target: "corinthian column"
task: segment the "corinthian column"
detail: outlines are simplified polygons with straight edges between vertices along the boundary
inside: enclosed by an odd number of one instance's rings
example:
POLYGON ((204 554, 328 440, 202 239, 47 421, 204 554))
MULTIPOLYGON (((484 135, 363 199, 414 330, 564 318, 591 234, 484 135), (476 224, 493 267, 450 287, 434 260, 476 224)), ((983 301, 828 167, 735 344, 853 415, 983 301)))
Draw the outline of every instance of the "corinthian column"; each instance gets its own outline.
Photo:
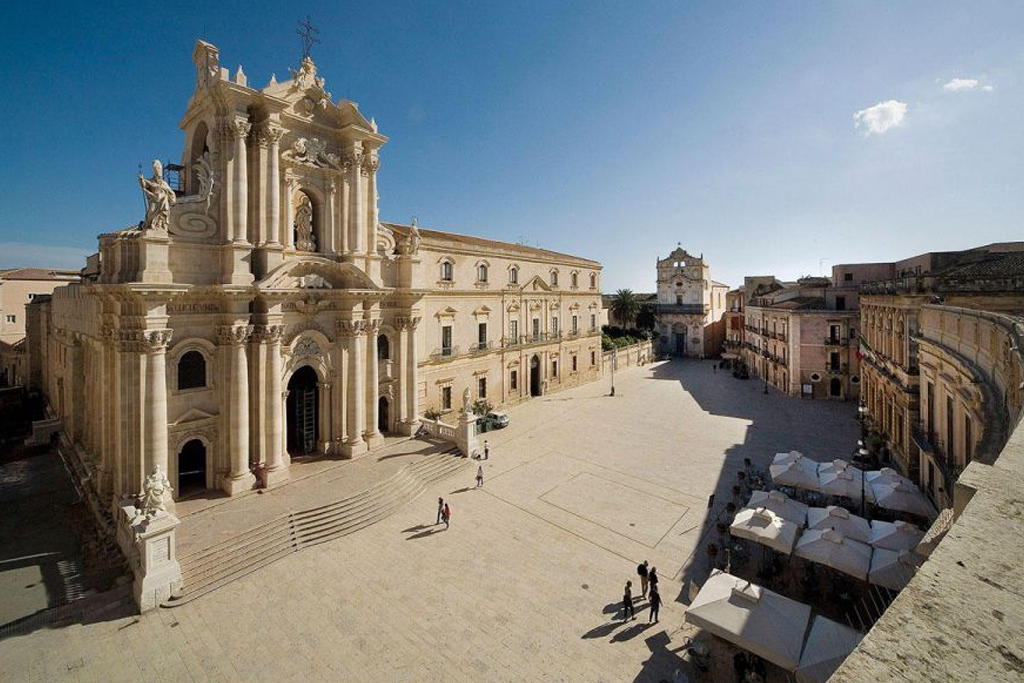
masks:
POLYGON ((406 348, 404 375, 402 383, 406 402, 406 423, 404 428, 407 434, 413 434, 418 424, 418 366, 416 336, 415 332, 421 317, 409 317, 403 319, 405 330, 402 335, 406 337, 406 348))
POLYGON ((267 347, 267 392, 265 400, 267 439, 266 467, 263 472, 263 487, 269 487, 288 479, 288 467, 284 460, 283 451, 284 392, 282 386, 282 376, 281 338, 284 329, 282 325, 267 325, 262 331, 267 347))
POLYGON ((348 361, 346 395, 347 426, 348 434, 343 446, 343 455, 350 457, 366 450, 366 444, 362 437, 362 426, 365 420, 364 371, 365 339, 365 323, 361 320, 355 321, 339 321, 338 328, 346 341, 346 354, 348 361))
POLYGON ((227 325, 218 329, 219 342, 228 348, 228 385, 225 389, 229 397, 229 444, 230 473, 222 479, 221 485, 223 490, 231 496, 252 488, 255 478, 251 471, 249 461, 249 398, 246 350, 245 343, 253 329, 251 325, 227 325))
POLYGON ((234 176, 233 180, 234 192, 234 203, 233 209, 235 214, 233 241, 236 243, 248 241, 248 180, 247 157, 247 137, 252 125, 246 121, 237 121, 233 123, 234 129, 234 176))
MULTIPOLYGON (((168 329, 145 331, 142 336, 142 345, 146 358, 145 450, 145 476, 149 475, 158 467, 164 474, 168 473, 167 404, 166 379, 166 348, 172 337, 172 331, 168 329)), ((166 503, 171 503, 170 493, 164 493, 167 498, 166 503)))
POLYGON ((349 172, 349 249, 355 254, 365 254, 367 247, 365 243, 365 198, 362 163, 363 157, 363 152, 359 149, 354 151, 346 160, 346 166, 349 172))
POLYGON ((380 329, 380 320, 370 320, 365 322, 367 326, 366 339, 366 359, 367 369, 366 373, 367 383, 364 400, 366 401, 367 412, 363 437, 370 449, 382 442, 382 437, 378 428, 379 406, 378 402, 379 376, 377 345, 377 335, 380 329))

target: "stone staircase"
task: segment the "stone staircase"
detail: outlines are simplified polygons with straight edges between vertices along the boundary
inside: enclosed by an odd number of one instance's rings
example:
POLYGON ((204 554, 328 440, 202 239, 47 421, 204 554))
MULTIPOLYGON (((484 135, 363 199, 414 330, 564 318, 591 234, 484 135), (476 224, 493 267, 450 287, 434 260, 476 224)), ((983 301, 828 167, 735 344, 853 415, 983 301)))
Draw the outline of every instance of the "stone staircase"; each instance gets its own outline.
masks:
POLYGON ((182 591, 163 603, 162 607, 175 607, 189 602, 294 552, 356 532, 388 516, 420 494, 429 483, 445 478, 466 467, 469 461, 461 457, 454 449, 445 453, 429 456, 399 470, 396 474, 353 496, 325 505, 301 511, 294 511, 211 546, 179 558, 183 581, 182 591))

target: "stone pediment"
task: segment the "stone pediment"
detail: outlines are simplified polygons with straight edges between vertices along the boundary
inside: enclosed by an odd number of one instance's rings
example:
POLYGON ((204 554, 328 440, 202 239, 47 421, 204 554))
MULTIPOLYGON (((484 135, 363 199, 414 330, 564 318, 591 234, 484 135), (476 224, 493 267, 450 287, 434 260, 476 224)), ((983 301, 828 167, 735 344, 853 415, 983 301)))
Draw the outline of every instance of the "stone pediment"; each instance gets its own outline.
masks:
POLYGON ((375 132, 376 126, 359 112, 357 104, 343 98, 333 103, 331 93, 325 90, 325 80, 317 74, 315 63, 310 58, 305 58, 298 69, 290 69, 292 78, 279 82, 275 79, 265 88, 261 90, 262 94, 287 103, 287 112, 300 117, 311 119, 322 125, 339 128, 351 125, 375 132))
POLYGON ((191 408, 175 421, 171 424, 176 427, 191 425, 204 422, 212 419, 216 419, 217 416, 196 408, 191 408))
POLYGON ((382 289, 368 275, 352 263, 342 263, 321 257, 306 256, 287 261, 273 270, 261 281, 256 285, 261 289, 320 289, 365 290, 378 291, 382 289))
POLYGON ((554 290, 539 276, 535 276, 522 287, 522 291, 538 291, 549 292, 554 290))

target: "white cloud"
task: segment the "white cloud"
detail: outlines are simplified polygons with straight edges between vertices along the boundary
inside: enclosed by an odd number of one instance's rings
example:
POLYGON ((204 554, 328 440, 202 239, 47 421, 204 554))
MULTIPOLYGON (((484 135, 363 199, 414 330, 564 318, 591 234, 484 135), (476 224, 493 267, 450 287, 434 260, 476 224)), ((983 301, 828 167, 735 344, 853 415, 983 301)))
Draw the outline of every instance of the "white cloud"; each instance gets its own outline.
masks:
POLYGON ((889 100, 856 112, 853 117, 856 129, 863 131, 865 136, 873 134, 882 134, 890 129, 901 125, 906 115, 908 104, 894 100, 889 100))
POLYGON ((970 90, 979 86, 979 82, 978 79, 968 78, 954 78, 943 85, 943 90, 952 91, 970 90))

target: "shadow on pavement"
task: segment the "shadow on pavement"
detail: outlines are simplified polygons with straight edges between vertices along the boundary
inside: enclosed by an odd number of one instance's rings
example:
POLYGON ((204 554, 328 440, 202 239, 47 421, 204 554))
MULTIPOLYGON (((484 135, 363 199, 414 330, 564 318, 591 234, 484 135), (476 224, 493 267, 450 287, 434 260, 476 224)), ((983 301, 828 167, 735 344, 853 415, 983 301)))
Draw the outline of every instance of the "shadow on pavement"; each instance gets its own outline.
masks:
POLYGON ((406 538, 406 540, 413 540, 427 537, 436 533, 447 530, 441 525, 437 525, 435 528, 431 528, 427 530, 414 534, 406 538))
POLYGON ((610 621, 595 627, 581 636, 582 639, 592 639, 603 638, 613 632, 617 627, 623 623, 618 621, 610 621))
POLYGON ((644 632, 647 629, 653 626, 653 624, 640 621, 627 628, 620 631, 611 638, 611 642, 624 642, 630 640, 644 632))
POLYGON ((695 678, 690 665, 672 650, 668 648, 671 641, 670 636, 664 631, 659 631, 644 640, 651 653, 650 657, 643 662, 641 670, 634 679, 632 683, 657 683, 673 681, 673 673, 678 669, 688 676, 690 681, 701 680, 695 678))

